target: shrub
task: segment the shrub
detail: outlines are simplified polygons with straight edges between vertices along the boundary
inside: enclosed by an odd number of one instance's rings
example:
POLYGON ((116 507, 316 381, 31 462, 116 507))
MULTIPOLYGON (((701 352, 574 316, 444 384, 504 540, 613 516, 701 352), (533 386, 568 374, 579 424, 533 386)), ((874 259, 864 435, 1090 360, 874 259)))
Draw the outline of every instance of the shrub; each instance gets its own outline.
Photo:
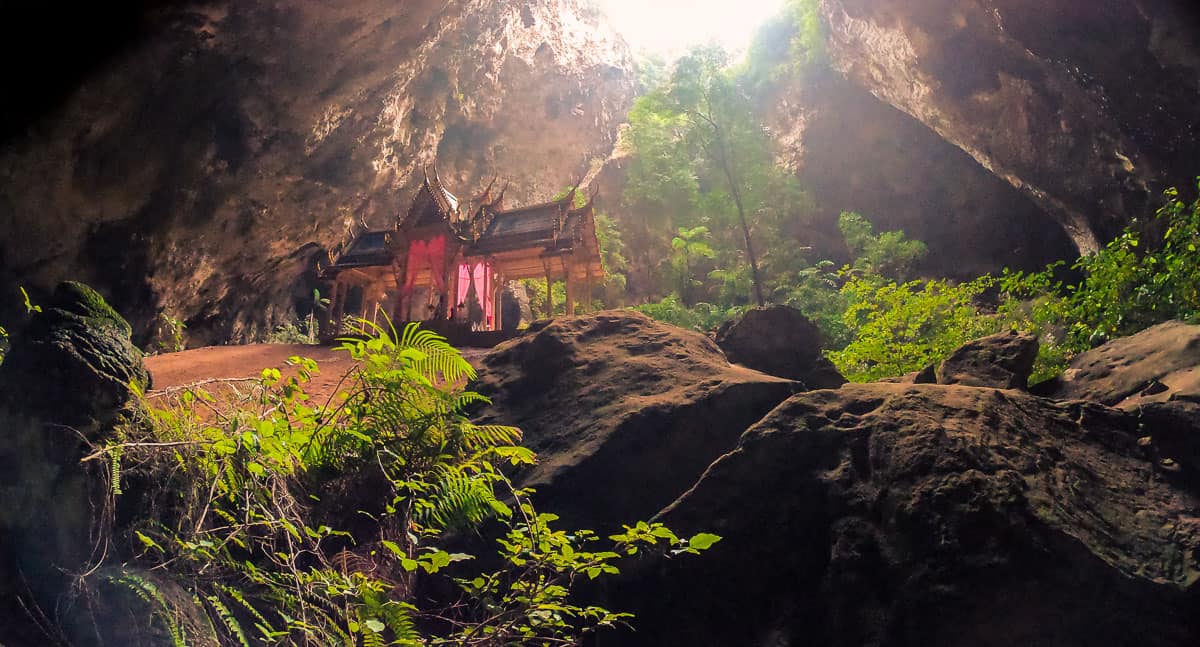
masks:
POLYGON ((899 284, 873 275, 853 277, 841 290, 848 304, 843 321, 854 338, 843 350, 830 352, 829 357, 848 380, 862 382, 900 375, 920 370, 944 358, 964 342, 996 332, 999 325, 995 318, 980 311, 975 300, 995 282, 987 276, 968 283, 956 284, 942 280, 913 281, 899 284))
POLYGON ((1200 200, 1186 204, 1175 189, 1165 191, 1165 202, 1143 233, 1136 222, 1098 252, 1080 257, 1071 268, 1083 277, 1076 284, 1065 283, 1055 278, 1061 268, 1061 262, 1035 273, 1005 272, 1000 281, 1002 296, 1000 315, 1007 325, 1039 334, 1043 345, 1034 379, 1049 378, 1064 369, 1071 356, 1109 340, 1137 332, 1155 324, 1174 319, 1194 320, 1200 312, 1200 200))
MULTIPOLYGON (((318 368, 314 361, 293 357, 294 377, 268 368, 259 380, 230 383, 219 393, 184 387, 155 395, 142 421, 88 458, 108 461, 114 498, 131 471, 136 482, 150 485, 151 515, 131 524, 127 535, 140 563, 167 572, 189 589, 226 644, 465 645, 573 644, 582 634, 624 623, 630 615, 578 603, 568 596, 575 581, 617 572, 616 560, 654 547, 673 555, 698 553, 720 539, 705 533, 683 540, 660 524, 640 522, 607 539, 585 530, 566 532, 553 527, 556 516, 535 510, 531 491, 515 488, 500 468, 532 463, 533 452, 518 445, 519 429, 471 423, 464 409, 487 401, 464 388, 474 369, 443 339, 411 323, 401 334, 362 323, 362 337, 345 341, 342 346, 359 364, 345 379, 352 386, 324 404, 311 402, 303 387, 318 368), (445 550, 441 540, 448 531, 476 529, 486 521, 501 527, 499 567, 469 569, 473 555, 445 550), (462 597, 438 605, 415 593, 421 577, 452 579, 462 597), (334 491, 346 502, 346 491, 356 492, 357 515, 320 501, 334 491)), ((186 629, 166 607, 155 617, 186 643, 186 629)))
POLYGON ((700 332, 708 332, 717 329, 722 324, 743 314, 748 306, 732 306, 727 308, 707 303, 698 303, 688 308, 676 294, 672 294, 656 303, 650 303, 631 308, 656 320, 683 328, 700 332))

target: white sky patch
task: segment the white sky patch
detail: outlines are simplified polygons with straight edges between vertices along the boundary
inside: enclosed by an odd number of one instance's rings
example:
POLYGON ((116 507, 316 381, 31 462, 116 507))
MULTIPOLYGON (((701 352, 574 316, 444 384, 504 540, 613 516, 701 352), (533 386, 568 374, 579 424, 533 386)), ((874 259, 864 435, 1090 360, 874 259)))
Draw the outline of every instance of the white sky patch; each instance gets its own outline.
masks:
POLYGON ((593 0, 606 12, 614 26, 624 37, 635 53, 656 54, 670 60, 680 55, 690 46, 715 41, 733 53, 744 50, 759 27, 768 19, 780 11, 786 0, 593 0))

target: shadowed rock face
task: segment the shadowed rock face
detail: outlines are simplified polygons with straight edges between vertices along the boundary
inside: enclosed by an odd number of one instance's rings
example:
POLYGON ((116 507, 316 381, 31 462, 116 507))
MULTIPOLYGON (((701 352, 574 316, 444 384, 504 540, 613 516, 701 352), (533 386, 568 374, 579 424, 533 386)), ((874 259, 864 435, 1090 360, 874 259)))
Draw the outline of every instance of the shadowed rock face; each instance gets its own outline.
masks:
POLYGON ((798 381, 808 390, 837 388, 846 383, 845 379, 822 353, 823 348, 820 329, 796 309, 785 305, 748 310, 740 319, 725 323, 717 333, 716 343, 726 354, 730 361, 772 375, 798 381))
POLYGON ((132 398, 132 387, 145 390, 148 380, 141 353, 130 341, 130 326, 92 289, 77 283, 64 283, 14 342, 11 352, 0 367, 0 427, 4 435, 0 456, 0 555, 0 641, 12 645, 38 645, 47 643, 47 636, 29 626, 33 622, 26 609, 35 609, 73 645, 152 647, 172 644, 168 630, 153 621, 153 603, 138 596, 120 579, 132 576, 155 587, 163 598, 182 605, 191 643, 215 646, 216 640, 198 619, 186 592, 160 576, 117 567, 98 569, 110 555, 105 467, 99 462, 80 462, 92 448, 114 439, 114 428, 132 398))
POLYGON ((431 1, 330 3, 289 0, 282 2, 209 2, 166 12, 155 20, 157 31, 89 76, 57 110, 0 150, 0 232, 0 280, 44 288, 68 277, 90 281, 130 318, 139 341, 146 342, 159 310, 184 322, 192 344, 256 336, 287 315, 295 301, 312 297, 306 269, 317 250, 340 242, 346 226, 359 217, 380 225, 404 209, 422 164, 437 160, 446 185, 464 194, 478 190, 496 173, 511 181, 510 204, 549 197, 584 174, 591 157, 606 157, 631 97, 631 62, 625 47, 593 11, 575 0, 536 0, 528 3, 431 1))
POLYGON ((1145 214, 1159 190, 1169 183, 1181 183, 1195 174, 1200 107, 1194 99, 1200 87, 1200 33, 1193 9, 1177 0, 1128 0, 1032 2, 1025 0, 822 0, 822 12, 830 27, 829 51, 836 69, 892 106, 910 114, 999 177, 1026 193, 1061 225, 1084 252, 1111 238, 1132 217, 1145 214))
POLYGON ((730 450, 743 430, 800 387, 797 383, 731 365, 715 344, 703 335, 656 322, 636 312, 615 311, 535 323, 524 336, 506 343, 485 357, 476 389, 494 401, 483 413, 485 422, 519 426, 524 431, 524 444, 538 453, 538 465, 518 478, 519 485, 537 487, 539 507, 562 515, 564 527, 613 528, 616 523, 648 518, 687 488, 713 459, 730 450))
POLYGON ((811 72, 807 78, 781 78, 760 100, 760 110, 776 137, 783 162, 793 169, 813 197, 816 210, 814 228, 797 232, 799 243, 814 245, 832 259, 845 256, 836 223, 841 211, 856 211, 869 218, 879 231, 902 230, 911 238, 924 241, 930 249, 919 270, 937 275, 968 279, 1006 267, 1035 269, 1073 254, 1073 244, 1038 203, 983 167, 977 161, 919 121, 883 101, 836 71, 811 72))
POLYGON ((1036 335, 1009 331, 969 342, 953 352, 936 370, 937 384, 985 387, 1004 389, 1026 389, 1040 347, 1036 335))
POLYGON ((960 386, 872 384, 795 395, 746 432, 735 450, 716 461, 690 490, 658 516, 681 534, 708 530, 725 538, 702 558, 632 566, 609 600, 637 613, 639 630, 600 645, 1046 645, 1184 645, 1200 641, 1200 501, 1195 490, 1177 486, 1138 445, 1134 416, 1091 403, 1056 403, 1019 392, 960 386))

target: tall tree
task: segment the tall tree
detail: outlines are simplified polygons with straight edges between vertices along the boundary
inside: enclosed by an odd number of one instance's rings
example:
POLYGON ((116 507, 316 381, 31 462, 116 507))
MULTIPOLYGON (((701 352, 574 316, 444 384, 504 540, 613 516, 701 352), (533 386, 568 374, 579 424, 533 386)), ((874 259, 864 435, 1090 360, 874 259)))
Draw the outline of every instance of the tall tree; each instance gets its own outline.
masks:
MULTIPOLYGON (((648 211, 665 220, 676 214, 670 225, 677 227, 707 226, 715 235, 713 242, 718 252, 718 265, 724 272, 734 271, 742 260, 749 270, 752 300, 761 306, 767 302, 763 261, 763 236, 772 237, 770 244, 781 243, 781 225, 801 194, 792 175, 776 166, 768 131, 756 120, 753 104, 744 87, 744 80, 732 70, 727 53, 718 47, 697 48, 676 62, 665 82, 639 99, 630 115, 630 141, 636 154, 626 194, 653 208, 648 211), (722 242, 739 251, 737 255, 722 255, 722 242), (684 210, 678 198, 688 199, 684 210)), ((662 230, 671 231, 673 227, 655 223, 662 230)))

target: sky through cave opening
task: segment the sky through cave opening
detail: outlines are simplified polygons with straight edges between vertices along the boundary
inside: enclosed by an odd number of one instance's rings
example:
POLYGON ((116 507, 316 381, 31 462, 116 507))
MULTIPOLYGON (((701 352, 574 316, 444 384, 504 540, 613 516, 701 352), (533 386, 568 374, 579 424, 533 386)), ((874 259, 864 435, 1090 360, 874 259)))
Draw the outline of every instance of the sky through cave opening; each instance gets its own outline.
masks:
POLYGON ((758 28, 767 20, 781 11, 787 0, 594 0, 629 44, 635 53, 653 55, 671 60, 683 54, 690 46, 715 42, 731 52, 742 51, 748 46, 758 28))

